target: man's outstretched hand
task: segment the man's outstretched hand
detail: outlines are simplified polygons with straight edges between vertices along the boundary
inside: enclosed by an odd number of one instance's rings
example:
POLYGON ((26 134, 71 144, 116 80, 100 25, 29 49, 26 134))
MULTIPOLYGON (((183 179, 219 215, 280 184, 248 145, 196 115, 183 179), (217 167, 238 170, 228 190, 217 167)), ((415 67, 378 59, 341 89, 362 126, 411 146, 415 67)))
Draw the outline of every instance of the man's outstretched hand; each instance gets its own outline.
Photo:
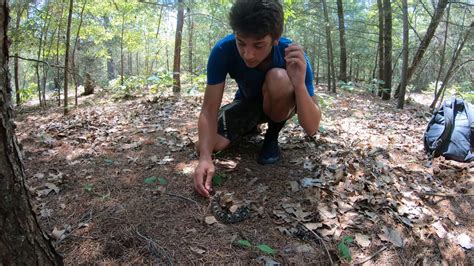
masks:
POLYGON ((196 168, 194 174, 194 186, 196 191, 200 194, 205 197, 210 197, 210 193, 212 190, 212 178, 214 174, 215 170, 214 163, 213 165, 212 159, 206 159, 202 160, 199 160, 198 166, 196 168))

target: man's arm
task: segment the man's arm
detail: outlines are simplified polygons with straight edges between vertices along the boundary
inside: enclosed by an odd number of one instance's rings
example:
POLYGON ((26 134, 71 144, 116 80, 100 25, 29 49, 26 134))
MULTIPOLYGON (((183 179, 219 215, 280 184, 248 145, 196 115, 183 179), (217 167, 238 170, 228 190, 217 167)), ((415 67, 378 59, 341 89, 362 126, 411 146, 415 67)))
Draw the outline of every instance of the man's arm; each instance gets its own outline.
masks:
POLYGON ((195 190, 205 197, 209 197, 209 193, 211 190, 212 177, 215 170, 212 160, 212 153, 215 148, 217 136, 217 120, 218 112, 222 99, 225 83, 225 82, 214 85, 207 85, 204 96, 204 100, 198 122, 198 127, 199 141, 198 145, 199 153, 199 163, 195 170, 194 177, 195 190))
POLYGON ((309 135, 313 135, 318 131, 321 118, 321 112, 318 104, 309 94, 305 85, 306 67, 307 69, 306 61, 302 47, 298 45, 289 45, 285 50, 285 59, 287 63, 287 72, 294 88, 298 119, 305 132, 309 135))

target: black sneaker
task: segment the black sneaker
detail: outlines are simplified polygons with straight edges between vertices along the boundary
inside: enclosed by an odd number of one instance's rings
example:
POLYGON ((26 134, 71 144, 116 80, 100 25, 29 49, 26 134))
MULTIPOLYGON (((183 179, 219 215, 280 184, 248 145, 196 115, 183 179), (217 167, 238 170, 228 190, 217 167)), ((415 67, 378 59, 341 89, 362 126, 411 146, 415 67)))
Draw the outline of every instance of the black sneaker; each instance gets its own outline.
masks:
POLYGON ((262 148, 259 155, 257 159, 257 162, 262 165, 274 164, 278 162, 280 159, 280 152, 278 144, 278 138, 273 138, 269 139, 265 138, 262 148))

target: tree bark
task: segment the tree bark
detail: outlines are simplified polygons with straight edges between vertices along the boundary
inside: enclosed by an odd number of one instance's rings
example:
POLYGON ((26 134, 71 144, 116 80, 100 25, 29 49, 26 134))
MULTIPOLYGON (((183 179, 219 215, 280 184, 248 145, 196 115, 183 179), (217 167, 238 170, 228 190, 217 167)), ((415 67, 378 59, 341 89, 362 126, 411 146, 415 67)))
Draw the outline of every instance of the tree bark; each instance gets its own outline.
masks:
POLYGON ((326 0, 321 0, 322 5, 323 7, 323 11, 325 19, 326 27, 326 40, 328 52, 328 84, 331 92, 336 93, 336 87, 334 63, 331 35, 330 25, 326 0), (332 86, 331 84, 332 81, 332 86))
POLYGON ((345 31, 344 14, 342 0, 337 0, 337 8, 339 25, 339 29, 340 55, 340 68, 339 79, 345 82, 347 82, 347 56, 345 40, 345 31))
POLYGON ((384 80, 384 84, 382 94, 382 100, 389 100, 391 95, 392 73, 392 19, 391 0, 383 0, 384 20, 384 80))
POLYGON ((75 106, 79 105, 78 104, 78 88, 77 75, 75 55, 76 50, 79 40, 81 27, 83 22, 83 14, 87 1, 88 0, 84 0, 83 7, 82 5, 80 16, 80 21, 78 27, 72 53, 72 58, 71 56, 72 62, 72 76, 74 81, 75 87, 75 106))
POLYGON ((184 18, 184 8, 182 0, 178 0, 178 8, 177 23, 175 37, 174 59, 173 70, 173 92, 175 95, 179 95, 181 90, 180 78, 181 56, 181 51, 182 33, 184 18))
POLYGON ((454 72, 453 70, 459 56, 465 44, 469 39, 470 38, 473 31, 474 26, 474 22, 471 22, 471 23, 465 35, 463 40, 461 36, 456 47, 457 47, 455 50, 449 67, 441 85, 441 87, 435 97, 431 105, 430 104, 430 108, 434 108, 435 107, 437 102, 441 96, 444 92, 450 79, 451 79, 454 72))
POLYGON ((0 194, 3 198, 0 202, 0 264, 5 265, 62 265, 62 259, 55 251, 49 239, 43 234, 32 210, 24 180, 24 171, 12 121, 13 113, 11 103, 11 91, 8 64, 8 55, 9 43, 7 35, 9 12, 7 0, 0 0, 0 70, 0 114, 0 194))
MULTIPOLYGON (((431 19, 430 23, 426 32, 415 54, 411 64, 407 71, 407 83, 409 83, 411 79, 423 57, 423 56, 427 49, 432 39, 441 19, 446 8, 449 0, 439 0, 434 14, 431 19)), ((395 97, 398 97, 400 86, 398 86, 396 90, 395 97)))
POLYGON ((68 112, 68 87, 69 67, 69 58, 70 40, 71 26, 73 7, 73 1, 75 0, 70 0, 69 3, 68 19, 67 26, 66 41, 65 56, 64 87, 64 114, 66 115, 68 112))
POLYGON ((444 38, 443 48, 441 51, 440 65, 437 77, 435 84, 435 92, 434 94, 436 95, 438 90, 438 86, 442 71, 443 71, 443 67, 445 63, 445 54, 447 42, 449 23, 450 6, 449 5, 447 10, 446 17, 446 24, 444 38))
MULTIPOLYGON (((58 30, 57 34, 56 53, 56 65, 59 65, 59 54, 60 36, 61 32, 62 20, 64 13, 65 0, 61 1, 61 15, 58 19, 58 30)), ((57 75, 55 79, 54 78, 54 83, 58 93, 58 107, 62 106, 61 105, 61 97, 60 99, 61 93, 60 82, 61 78, 60 74, 60 70, 58 67, 57 71, 57 75)))
POLYGON ((121 63, 121 67, 120 71, 121 79, 120 79, 122 87, 124 84, 124 55, 123 48, 124 36, 125 18, 125 14, 122 14, 122 20, 121 37, 120 45, 121 63))
POLYGON ((382 96, 382 92, 384 77, 384 35, 383 31, 384 29, 384 18, 382 0, 377 0, 378 14, 379 23, 378 28, 379 26, 378 39, 378 59, 379 57, 378 65, 379 67, 377 85, 377 94, 379 97, 382 96))
POLYGON ((188 73, 189 71, 191 78, 191 82, 192 80, 192 76, 194 72, 193 67, 193 43, 194 27, 194 23, 193 18, 190 12, 190 9, 188 8, 188 54, 188 73))
POLYGON ((408 11, 407 0, 402 0, 403 32, 403 43, 402 60, 402 64, 401 83, 400 94, 398 100, 397 108, 403 109, 405 100, 407 81, 408 58, 409 54, 409 36, 408 15, 408 11))
MULTIPOLYGON (((21 105, 21 95, 19 81, 19 57, 18 59, 19 54, 15 52, 14 65, 14 81, 15 85, 16 101, 16 105, 19 106, 21 105)), ((18 4, 16 18, 15 27, 15 31, 18 32, 20 27, 21 16, 24 10, 24 7, 20 4, 18 4)))

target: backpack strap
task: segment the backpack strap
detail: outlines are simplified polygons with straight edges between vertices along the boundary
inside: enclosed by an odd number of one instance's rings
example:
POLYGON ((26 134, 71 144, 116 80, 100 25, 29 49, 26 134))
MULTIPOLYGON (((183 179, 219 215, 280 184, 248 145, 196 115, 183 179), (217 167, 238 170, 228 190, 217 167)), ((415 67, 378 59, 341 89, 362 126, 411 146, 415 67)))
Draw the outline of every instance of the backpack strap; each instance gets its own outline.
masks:
POLYGON ((451 134, 453 127, 454 121, 454 117, 456 106, 456 99, 454 96, 451 101, 445 101, 443 108, 444 113, 445 125, 443 132, 430 148, 433 150, 433 154, 437 154, 442 147, 449 141, 449 137, 451 134))
POLYGON ((472 109, 472 105, 465 101, 464 102, 464 109, 466 113, 467 116, 470 129, 470 141, 471 149, 474 149, 474 109, 472 109))

